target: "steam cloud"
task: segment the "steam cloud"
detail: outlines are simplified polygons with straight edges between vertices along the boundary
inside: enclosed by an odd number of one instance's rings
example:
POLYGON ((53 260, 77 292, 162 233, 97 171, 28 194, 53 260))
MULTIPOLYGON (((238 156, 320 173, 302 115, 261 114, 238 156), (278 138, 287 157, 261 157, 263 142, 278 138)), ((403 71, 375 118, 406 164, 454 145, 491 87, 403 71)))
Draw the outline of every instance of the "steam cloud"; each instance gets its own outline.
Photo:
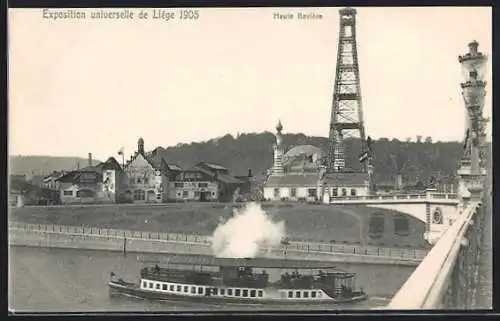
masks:
POLYGON ((234 216, 225 222, 220 224, 215 230, 212 237, 212 246, 213 252, 216 257, 247 258, 252 258, 256 256, 262 246, 278 246, 285 235, 285 227, 283 221, 277 222, 273 222, 261 206, 255 203, 250 203, 240 211, 234 209, 234 216))

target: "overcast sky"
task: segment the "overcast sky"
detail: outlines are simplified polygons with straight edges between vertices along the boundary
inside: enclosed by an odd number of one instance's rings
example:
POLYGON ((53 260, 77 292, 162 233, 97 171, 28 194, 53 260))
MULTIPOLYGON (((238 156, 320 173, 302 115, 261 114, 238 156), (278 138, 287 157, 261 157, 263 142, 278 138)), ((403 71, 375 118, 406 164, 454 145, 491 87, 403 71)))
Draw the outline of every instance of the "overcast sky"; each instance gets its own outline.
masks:
MULTIPOLYGON (((69 156, 86 156, 89 151, 101 160, 114 155, 122 145, 127 155, 135 149, 138 137, 144 137, 146 149, 205 140, 227 134, 273 130, 279 118, 283 123, 285 132, 302 132, 308 135, 327 136, 328 131, 335 70, 339 23, 338 8, 264 9, 201 9, 198 21, 118 20, 43 20, 41 9, 9 10, 9 154, 69 156), (299 12, 323 14, 322 20, 274 20, 273 13, 299 12)), ((464 133, 464 106, 460 93, 461 71, 457 56, 468 51, 467 43, 475 39, 480 43, 479 50, 491 56, 491 8, 428 7, 424 8, 357 8, 357 38, 365 124, 367 134, 375 138, 384 137, 404 139, 418 135, 432 136, 434 140, 462 140, 464 133)), ((488 82, 485 115, 491 116, 491 58, 486 78, 488 82)))

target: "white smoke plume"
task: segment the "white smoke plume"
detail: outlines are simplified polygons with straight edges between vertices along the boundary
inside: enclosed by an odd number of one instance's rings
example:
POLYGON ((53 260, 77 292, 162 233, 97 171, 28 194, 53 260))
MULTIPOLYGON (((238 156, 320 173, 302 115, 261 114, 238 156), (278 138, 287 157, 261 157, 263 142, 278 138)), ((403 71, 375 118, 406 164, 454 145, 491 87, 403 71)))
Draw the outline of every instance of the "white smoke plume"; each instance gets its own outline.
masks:
POLYGON ((220 224, 215 230, 212 237, 212 248, 213 252, 216 257, 247 258, 252 258, 257 256, 261 247, 278 246, 285 235, 285 226, 283 221, 277 222, 273 222, 259 204, 253 203, 249 203, 240 211, 233 209, 234 216, 225 222, 220 224))

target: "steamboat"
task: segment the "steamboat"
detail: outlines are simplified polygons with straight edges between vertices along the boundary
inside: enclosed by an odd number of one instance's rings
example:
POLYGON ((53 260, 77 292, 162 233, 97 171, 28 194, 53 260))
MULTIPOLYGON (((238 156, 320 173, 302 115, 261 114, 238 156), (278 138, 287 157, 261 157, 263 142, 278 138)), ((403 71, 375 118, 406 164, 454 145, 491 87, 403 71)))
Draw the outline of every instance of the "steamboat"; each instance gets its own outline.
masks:
POLYGON ((285 259, 268 259, 254 258, 250 259, 205 257, 172 256, 165 260, 152 262, 140 271, 140 279, 138 283, 124 281, 111 272, 111 279, 108 283, 110 295, 124 295, 143 299, 196 301, 210 303, 267 304, 290 304, 294 303, 307 304, 330 304, 356 302, 368 298, 363 289, 355 289, 355 274, 337 269, 331 263, 308 261, 297 261, 285 259))

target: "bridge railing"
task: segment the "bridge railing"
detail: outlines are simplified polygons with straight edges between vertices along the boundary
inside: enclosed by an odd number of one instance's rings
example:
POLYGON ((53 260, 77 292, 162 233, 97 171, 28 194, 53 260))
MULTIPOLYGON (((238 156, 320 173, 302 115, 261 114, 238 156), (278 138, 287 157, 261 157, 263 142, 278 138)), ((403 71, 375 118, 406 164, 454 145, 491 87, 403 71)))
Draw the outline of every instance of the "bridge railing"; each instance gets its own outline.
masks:
MULTIPOLYGON (((113 229, 97 227, 71 226, 56 225, 34 224, 14 222, 9 222, 9 229, 14 229, 34 232, 72 234, 81 235, 90 235, 113 238, 119 238, 136 239, 154 241, 173 242, 192 243, 208 246, 212 245, 211 236, 189 234, 153 232, 113 229)), ((325 243, 303 242, 291 242, 285 246, 282 245, 278 247, 272 248, 273 250, 306 252, 313 253, 326 253, 337 254, 374 256, 419 262, 426 256, 427 250, 422 249, 396 248, 356 245, 325 243)))
POLYGON ((428 193, 424 194, 405 194, 383 195, 357 196, 334 196, 330 197, 330 202, 341 201, 377 201, 400 200, 426 200, 430 199, 449 200, 458 200, 457 194, 451 193, 428 193))
POLYGON ((467 267, 464 265, 460 266, 456 263, 462 246, 469 246, 467 237, 467 233, 476 222, 476 216, 480 210, 480 202, 473 202, 466 207, 460 216, 441 237, 391 301, 387 308, 392 309, 432 309, 441 308, 448 305, 445 302, 450 294, 450 285, 452 281, 452 274, 467 267))

